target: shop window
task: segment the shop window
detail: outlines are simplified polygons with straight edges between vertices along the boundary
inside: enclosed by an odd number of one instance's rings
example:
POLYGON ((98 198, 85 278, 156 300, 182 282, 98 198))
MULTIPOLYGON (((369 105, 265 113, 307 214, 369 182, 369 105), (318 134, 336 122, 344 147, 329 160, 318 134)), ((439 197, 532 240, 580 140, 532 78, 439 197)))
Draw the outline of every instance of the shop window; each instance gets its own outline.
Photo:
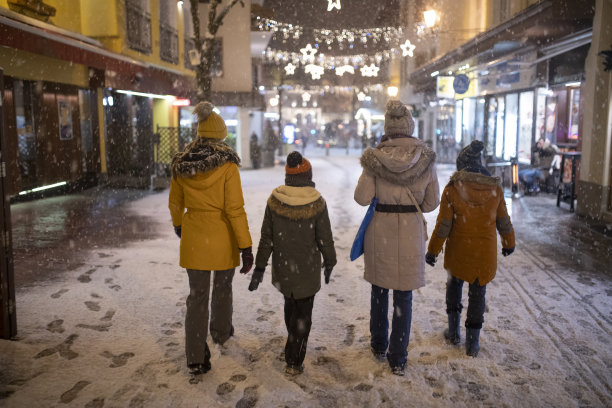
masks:
POLYGON ((519 116, 519 125, 518 148, 518 159, 520 163, 531 164, 531 150, 533 135, 533 122, 534 91, 529 91, 520 93, 519 108, 520 113, 519 116))
POLYGON ((487 130, 485 148, 485 154, 488 156, 494 156, 495 146, 496 123, 497 115, 497 98, 493 97, 488 99, 488 107, 487 130))
POLYGON ((497 98, 496 128, 495 135, 495 157, 501 158, 503 153, 504 139, 504 123, 505 105, 505 101, 503 95, 497 98))
POLYGON ((518 94, 507 94, 506 99, 505 126, 504 143, 504 149, 503 156, 504 160, 509 160, 514 157, 516 157, 517 143, 518 119, 518 94))
POLYGON ((18 162, 21 180, 21 189, 24 190, 37 185, 37 145, 34 125, 33 102, 33 84, 29 81, 15 81, 14 86, 15 109, 16 119, 18 150, 18 162))
POLYGON ((568 139, 571 141, 577 141, 579 138, 579 116, 580 108, 579 110, 580 96, 580 88, 570 88, 569 95, 569 112, 568 119, 569 117, 568 129, 568 139))
POLYGON ((456 115, 455 140, 455 144, 459 146, 461 146, 462 140, 463 120, 462 122, 463 116, 463 102, 464 101, 460 100, 456 102, 456 115))
POLYGON ((92 103, 92 91, 90 90, 80 89, 78 93, 81 141, 82 161, 83 172, 94 171, 94 147, 93 126, 92 124, 93 120, 92 116, 94 107, 92 103))
POLYGON ((475 130, 476 102, 475 98, 467 98, 463 100, 463 118, 462 122, 463 128, 463 145, 467 145, 474 139, 475 135, 475 130))
POLYGON ((475 108, 474 136, 474 139, 477 140, 484 141, 484 122, 485 102, 485 98, 478 98, 475 108))
MULTIPOLYGON (((542 87, 537 90, 536 111, 536 121, 535 125, 536 139, 543 138, 545 134, 546 114, 546 98, 548 91, 542 87)), ((535 143, 535 141, 532 142, 535 143)))
POLYGON ((547 96, 546 101, 546 112, 545 116, 544 137, 552 142, 556 144, 557 114, 557 97, 553 95, 554 96, 547 96))
POLYGON ((126 25, 128 46, 132 49, 146 54, 150 54, 152 50, 151 17, 150 18, 149 0, 126 0, 126 25))

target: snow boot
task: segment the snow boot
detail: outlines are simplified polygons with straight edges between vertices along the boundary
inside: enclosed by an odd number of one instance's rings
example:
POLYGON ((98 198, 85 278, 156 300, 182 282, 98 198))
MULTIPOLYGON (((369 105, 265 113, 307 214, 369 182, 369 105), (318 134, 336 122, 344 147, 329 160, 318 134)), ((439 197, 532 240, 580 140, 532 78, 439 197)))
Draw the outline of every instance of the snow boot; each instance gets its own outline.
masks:
POLYGON ((479 339, 480 329, 474 329, 466 328, 466 339, 465 343, 466 349, 466 355, 473 357, 477 357, 480 349, 479 346, 479 339))
POLYGON ((190 364, 188 367, 190 375, 194 376, 201 375, 207 373, 211 369, 211 365, 210 361, 211 355, 208 345, 206 344, 205 350, 204 363, 190 364))
POLYGON ((460 312, 452 312, 448 314, 448 328, 444 332, 444 336, 451 344, 455 345, 459 344, 460 340, 460 312))

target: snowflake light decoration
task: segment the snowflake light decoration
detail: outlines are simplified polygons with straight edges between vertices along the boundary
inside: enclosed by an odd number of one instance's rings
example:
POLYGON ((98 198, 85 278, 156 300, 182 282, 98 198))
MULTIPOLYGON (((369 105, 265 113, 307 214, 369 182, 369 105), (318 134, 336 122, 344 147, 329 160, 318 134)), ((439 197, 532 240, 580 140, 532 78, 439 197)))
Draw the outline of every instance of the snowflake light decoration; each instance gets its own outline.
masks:
POLYGON ((293 75, 295 74, 295 70, 297 67, 291 63, 288 63, 284 68, 286 72, 286 75, 293 75))
POLYGON ((359 70, 361 71, 361 75, 365 77, 376 77, 378 76, 378 72, 380 68, 375 65, 373 63, 368 66, 369 65, 365 65, 359 70))
POLYGON ((313 48, 309 43, 305 48, 301 48, 300 51, 303 55, 303 59, 308 62, 313 62, 314 60, 314 56, 317 52, 317 50, 313 48))
POLYGON ((313 80, 314 79, 320 79, 324 72, 324 67, 313 64, 309 64, 305 66, 305 73, 310 73, 313 80))
POLYGON ((415 44, 414 46, 410 41, 411 40, 406 40, 405 43, 400 45, 400 47, 402 50, 402 56, 408 56, 413 57, 413 52, 415 48, 415 44))
POLYGON ((349 73, 354 74, 355 72, 354 67, 350 65, 344 65, 342 66, 336 67, 335 70, 336 75, 341 76, 343 76, 343 74, 348 72, 349 73))
POLYGON ((309 102, 311 98, 311 97, 310 93, 306 92, 304 92, 301 96, 303 101, 305 102, 309 102))
POLYGON ((335 8, 337 8, 339 11, 341 8, 340 0, 328 0, 328 4, 327 11, 331 11, 335 8))

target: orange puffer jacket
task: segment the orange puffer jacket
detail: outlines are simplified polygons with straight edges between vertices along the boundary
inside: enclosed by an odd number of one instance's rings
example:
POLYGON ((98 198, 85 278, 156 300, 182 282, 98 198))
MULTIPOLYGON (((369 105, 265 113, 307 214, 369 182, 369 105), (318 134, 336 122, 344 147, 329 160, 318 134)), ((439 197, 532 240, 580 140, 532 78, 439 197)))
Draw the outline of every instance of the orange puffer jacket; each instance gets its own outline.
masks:
POLYGON ((444 260, 444 268, 457 278, 472 283, 477 279, 480 285, 484 286, 495 277, 497 265, 497 241, 496 230, 499 231, 503 248, 514 248, 515 244, 514 231, 506 207, 502 188, 498 178, 464 171, 459 171, 453 174, 442 194, 437 222, 428 246, 428 252, 438 256, 446 240, 444 260))

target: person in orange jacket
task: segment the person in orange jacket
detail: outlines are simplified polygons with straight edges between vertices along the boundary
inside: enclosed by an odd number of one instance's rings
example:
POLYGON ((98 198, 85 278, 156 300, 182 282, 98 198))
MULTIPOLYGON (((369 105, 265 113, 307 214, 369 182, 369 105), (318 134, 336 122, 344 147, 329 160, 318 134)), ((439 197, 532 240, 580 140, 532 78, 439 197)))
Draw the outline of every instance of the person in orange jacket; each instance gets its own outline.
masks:
POLYGON ((210 332, 213 342, 222 344, 233 334, 232 317, 232 282, 235 268, 240 264, 240 252, 243 266, 240 272, 247 273, 253 265, 252 243, 246 215, 238 166, 240 162, 238 155, 223 140, 227 135, 227 129, 223 118, 214 111, 211 102, 200 102, 193 111, 198 117, 197 138, 171 160, 172 175, 169 197, 169 207, 175 231, 180 239, 180 266, 188 270, 190 292, 186 303, 187 309, 185 323, 187 364, 192 375, 204 374, 211 368, 210 353, 207 343, 209 312, 208 308, 211 271, 214 271, 210 317, 210 332))
POLYGON ((484 147, 482 142, 475 140, 461 151, 457 158, 457 171, 451 177, 442 194, 439 213, 426 255, 426 262, 433 267, 445 242, 444 268, 449 272, 446 290, 446 300, 448 320, 448 328, 443 335, 453 344, 460 344, 460 321, 462 289, 465 280, 469 283, 468 295, 469 299, 466 322, 466 355, 477 357, 479 350, 479 336, 484 320, 486 285, 495 277, 497 266, 497 230, 501 237, 503 257, 513 253, 515 245, 514 230, 506 208, 503 191, 499 178, 491 176, 481 163, 481 153, 484 147))

